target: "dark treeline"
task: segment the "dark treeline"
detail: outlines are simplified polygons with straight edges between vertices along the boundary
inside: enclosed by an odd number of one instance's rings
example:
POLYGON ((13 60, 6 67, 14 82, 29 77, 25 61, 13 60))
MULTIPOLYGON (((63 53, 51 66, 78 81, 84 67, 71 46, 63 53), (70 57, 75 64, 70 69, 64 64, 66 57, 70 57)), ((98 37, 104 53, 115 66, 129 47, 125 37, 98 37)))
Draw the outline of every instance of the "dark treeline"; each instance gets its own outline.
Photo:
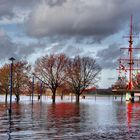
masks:
POLYGON ((113 95, 112 90, 112 88, 108 88, 106 89, 97 89, 97 94, 106 95, 113 95))
MULTIPOLYGON (((32 76, 36 77, 39 80, 33 84, 35 84, 35 90, 36 92, 40 91, 40 80, 43 84, 42 89, 42 93, 45 93, 45 88, 50 89, 52 93, 52 102, 55 103, 55 99, 56 93, 59 89, 62 93, 74 93, 76 96, 76 102, 79 102, 79 98, 86 88, 90 86, 95 86, 99 80, 99 74, 101 70, 100 66, 96 63, 95 59, 88 57, 83 57, 77 56, 74 58, 70 58, 63 54, 58 54, 56 55, 47 55, 40 58, 35 62, 35 64, 34 68, 33 68, 25 61, 23 61, 15 62, 13 66, 13 93, 16 97, 16 101, 19 102, 21 93, 22 94, 26 94, 31 95, 32 91, 32 76), (31 74, 31 69, 34 69, 34 72, 33 70, 31 74)), ((1 94, 5 94, 5 102, 7 102, 7 95, 9 94, 10 84, 10 64, 5 64, 4 66, 0 68, 0 88, 1 94)))

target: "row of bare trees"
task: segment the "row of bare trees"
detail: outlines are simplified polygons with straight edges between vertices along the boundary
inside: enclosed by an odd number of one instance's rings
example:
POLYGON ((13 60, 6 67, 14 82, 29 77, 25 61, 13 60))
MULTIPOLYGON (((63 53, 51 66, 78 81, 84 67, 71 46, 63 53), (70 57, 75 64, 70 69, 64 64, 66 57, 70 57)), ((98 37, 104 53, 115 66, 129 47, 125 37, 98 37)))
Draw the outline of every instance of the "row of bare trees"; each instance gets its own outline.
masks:
MULTIPOLYGON (((58 54, 56 55, 47 55, 40 58, 36 61, 34 69, 34 76, 36 77, 45 83, 45 87, 49 88, 52 92, 52 102, 55 103, 55 101, 56 91, 60 90, 60 88, 63 93, 69 92, 74 93, 76 96, 76 101, 79 102, 79 98, 85 89, 91 85, 96 85, 99 79, 99 74, 101 70, 100 66, 99 66, 93 58, 76 56, 75 58, 70 58, 63 54, 58 54)), ((22 61, 14 63, 13 70, 13 93, 14 93, 16 97, 16 101, 19 102, 20 96, 20 94, 30 93, 32 92, 31 88, 32 86, 30 70, 31 72, 31 66, 25 61, 22 61)), ((0 91, 6 95, 5 101, 7 102, 7 96, 9 92, 10 74, 10 66, 9 64, 5 64, 1 69, 0 67, 0 91)), ((39 85, 38 87, 37 85, 38 89, 39 91, 39 85)), ((35 84, 38 85, 38 83, 35 84)))
POLYGON ((53 95, 52 97, 53 101, 54 104, 55 102, 55 95, 58 88, 66 89, 67 91, 69 88, 69 92, 75 93, 76 97, 76 102, 79 102, 79 98, 80 96, 87 87, 91 85, 96 85, 99 79, 99 74, 101 70, 100 66, 99 66, 93 58, 87 57, 83 57, 77 56, 74 58, 69 58, 63 54, 59 54, 57 55, 49 55, 51 56, 45 55, 47 56, 42 57, 36 61, 35 70, 35 74, 46 83, 51 90, 53 95))

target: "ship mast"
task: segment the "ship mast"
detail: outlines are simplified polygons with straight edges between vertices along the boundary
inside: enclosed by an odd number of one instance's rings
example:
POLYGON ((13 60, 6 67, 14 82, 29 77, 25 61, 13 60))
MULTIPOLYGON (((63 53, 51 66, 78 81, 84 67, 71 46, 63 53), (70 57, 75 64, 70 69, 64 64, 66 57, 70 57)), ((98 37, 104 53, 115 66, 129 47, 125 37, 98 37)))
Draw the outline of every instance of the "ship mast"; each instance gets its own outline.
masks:
POLYGON ((129 78, 128 89, 131 90, 132 90, 132 85, 133 87, 132 81, 132 77, 133 63, 134 65, 133 58, 133 46, 132 48, 133 43, 133 39, 132 30, 132 17, 131 15, 130 24, 130 31, 129 44, 129 55, 130 57, 128 65, 129 63, 129 78))
MULTIPOLYGON (((129 57, 127 58, 123 58, 119 59, 119 62, 124 62, 130 66, 127 68, 125 68, 125 71, 126 69, 129 73, 129 77, 128 88, 127 86, 128 90, 132 90, 133 88, 133 71, 136 70, 140 70, 139 68, 133 68, 134 62, 134 61, 138 61, 136 62, 140 61, 140 59, 134 59, 133 57, 133 53, 134 49, 139 49, 140 51, 140 48, 133 48, 133 36, 134 38, 132 28, 133 28, 132 25, 132 17, 131 15, 130 22, 130 35, 126 37, 129 37, 129 42, 128 40, 129 44, 129 47, 127 48, 120 48, 123 49, 127 49, 129 54, 129 57)), ((121 68, 117 69, 118 70, 120 71, 124 69, 120 69, 121 68)))

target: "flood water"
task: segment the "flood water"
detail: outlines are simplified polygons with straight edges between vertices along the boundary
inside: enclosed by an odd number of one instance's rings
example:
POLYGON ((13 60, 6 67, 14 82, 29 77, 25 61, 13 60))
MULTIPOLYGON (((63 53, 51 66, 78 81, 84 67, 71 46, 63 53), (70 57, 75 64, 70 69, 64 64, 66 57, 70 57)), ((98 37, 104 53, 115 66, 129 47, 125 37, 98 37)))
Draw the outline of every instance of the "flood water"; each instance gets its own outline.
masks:
POLYGON ((31 102, 28 97, 21 97, 22 101, 18 104, 14 103, 12 105, 12 114, 13 115, 9 116, 7 109, 8 108, 1 99, 0 108, 0 140, 93 140, 112 140, 116 139, 125 140, 129 140, 133 139, 140 140, 140 103, 126 103, 124 100, 122 103, 118 97, 116 101, 111 97, 106 96, 106 97, 96 97, 96 101, 94 97, 86 97, 86 99, 81 99, 80 104, 75 104, 74 99, 72 102, 70 98, 65 98, 62 102, 59 98, 56 100, 56 104, 51 104, 51 99, 43 98, 42 102, 38 102, 36 98, 32 107, 31 102))

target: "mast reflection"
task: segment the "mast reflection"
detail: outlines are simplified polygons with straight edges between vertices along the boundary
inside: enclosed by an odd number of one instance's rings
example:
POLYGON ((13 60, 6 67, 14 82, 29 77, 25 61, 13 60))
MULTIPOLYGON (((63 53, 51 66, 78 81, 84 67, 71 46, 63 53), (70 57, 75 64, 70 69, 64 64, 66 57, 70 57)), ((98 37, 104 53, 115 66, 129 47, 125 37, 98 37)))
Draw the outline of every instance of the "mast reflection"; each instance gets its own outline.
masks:
POLYGON ((138 126, 138 124, 140 121, 140 103, 138 102, 133 103, 129 102, 127 103, 126 104, 126 108, 127 122, 128 128, 131 129, 132 127, 132 125, 138 126))

